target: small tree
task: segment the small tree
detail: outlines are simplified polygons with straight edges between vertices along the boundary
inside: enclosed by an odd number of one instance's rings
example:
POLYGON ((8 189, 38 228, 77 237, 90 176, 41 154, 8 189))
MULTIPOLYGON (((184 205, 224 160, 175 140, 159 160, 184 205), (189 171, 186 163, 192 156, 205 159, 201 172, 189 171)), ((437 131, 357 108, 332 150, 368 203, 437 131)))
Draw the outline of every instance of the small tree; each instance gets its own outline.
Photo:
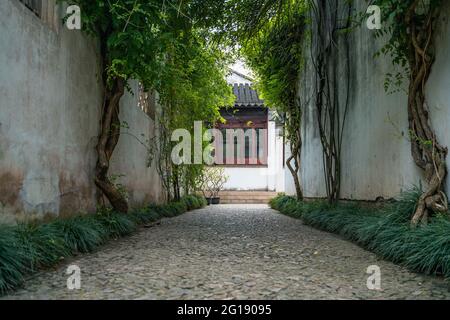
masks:
POLYGON ((119 140, 121 128, 120 113, 120 101, 129 87, 128 83, 131 79, 140 81, 146 90, 153 89, 159 92, 172 124, 174 118, 186 118, 174 105, 191 108, 203 105, 203 109, 199 108, 190 110, 186 114, 206 117, 216 114, 217 105, 230 98, 231 90, 227 95, 224 84, 217 80, 222 78, 216 63, 222 57, 204 43, 205 36, 200 34, 196 30, 207 30, 214 19, 208 19, 215 11, 204 8, 199 14, 195 11, 202 6, 210 8, 203 0, 179 0, 176 4, 170 1, 148 0, 70 0, 68 4, 76 4, 81 8, 84 32, 99 39, 101 70, 101 77, 104 91, 101 109, 101 124, 96 148, 98 159, 95 170, 95 185, 109 201, 115 210, 122 212, 128 212, 128 202, 111 180, 108 173, 113 152, 119 140), (186 104, 186 101, 198 103, 186 104), (189 54, 196 56, 193 59, 189 54))
POLYGON ((162 11, 158 0, 125 0, 119 1, 97 0, 73 0, 68 3, 80 6, 82 14, 84 32, 96 37, 99 41, 100 48, 101 76, 104 92, 101 110, 101 125, 96 148, 98 159, 95 170, 95 184, 112 205, 115 210, 122 212, 128 212, 128 203, 126 199, 112 182, 108 175, 111 157, 120 137, 121 124, 119 116, 120 110, 120 101, 128 87, 128 80, 133 79, 139 80, 147 88, 152 87, 165 61, 164 53, 171 42, 175 41, 172 22, 177 12, 169 7, 162 11))
POLYGON ((199 189, 203 194, 205 198, 213 198, 217 197, 219 193, 223 188, 230 176, 225 175, 224 169, 219 167, 206 167, 198 178, 198 182, 197 185, 199 189))

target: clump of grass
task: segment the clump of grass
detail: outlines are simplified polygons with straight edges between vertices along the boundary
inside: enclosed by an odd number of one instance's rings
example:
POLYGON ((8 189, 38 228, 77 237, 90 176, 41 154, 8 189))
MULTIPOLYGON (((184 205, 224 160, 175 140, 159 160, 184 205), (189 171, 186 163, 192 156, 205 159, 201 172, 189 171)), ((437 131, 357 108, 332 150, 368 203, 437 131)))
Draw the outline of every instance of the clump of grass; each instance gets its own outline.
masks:
POLYGON ((150 207, 148 207, 138 210, 134 210, 131 214, 131 216, 135 223, 138 225, 146 224, 157 221, 160 217, 160 216, 155 210, 150 207))
POLYGON ((185 212, 187 211, 187 209, 186 204, 180 201, 181 202, 177 202, 169 203, 167 206, 168 217, 172 217, 180 215, 185 212))
POLYGON ((39 224, 31 223, 33 224, 21 224, 16 228, 16 232, 21 250, 24 250, 29 259, 29 264, 31 269, 34 270, 40 267, 48 267, 56 264, 66 257, 71 256, 71 251, 69 246, 65 241, 65 237, 63 232, 55 223, 39 224))
POLYGON ((26 251, 20 245, 15 228, 8 226, 0 226, 0 293, 5 292, 21 285, 24 279, 24 274, 31 271, 30 267, 29 258, 26 253, 26 251))
POLYGON ((95 215, 95 219, 100 223, 107 232, 109 238, 118 238, 124 236, 129 235, 135 231, 137 227, 136 223, 131 216, 119 213, 114 212, 103 212, 99 214, 95 215))
POLYGON ((108 229, 99 221, 91 216, 77 216, 72 218, 56 220, 53 224, 61 231, 64 237, 65 244, 70 248, 72 252, 77 252, 84 253, 91 252, 108 239, 108 229))
POLYGON ((187 209, 187 210, 191 210, 199 208, 207 205, 206 201, 207 200, 202 197, 197 196, 193 195, 189 195, 182 197, 182 198, 180 202, 184 203, 187 209))
POLYGON ((415 186, 409 190, 402 192, 398 198, 398 200, 393 203, 386 206, 385 211, 385 221, 388 223, 409 223, 411 219, 412 215, 415 211, 417 204, 418 200, 423 192, 422 191, 421 187, 415 186))
POLYGON ((405 257, 405 265, 410 268, 417 271, 429 274, 444 274, 447 278, 450 277, 450 222, 448 218, 441 217, 437 217, 428 224, 414 229, 413 232, 411 244, 407 247, 408 253, 405 257))
POLYGON ((131 234, 140 225, 155 221, 164 217, 170 217, 178 215, 190 210, 196 209, 206 206, 206 201, 201 196, 184 196, 180 201, 162 205, 150 205, 140 210, 136 210, 128 214, 121 214, 108 209, 99 210, 95 215, 81 215, 66 219, 57 219, 49 223, 38 224, 36 223, 11 226, 0 225, 0 296, 22 285, 25 275, 35 271, 39 268, 53 266, 65 258, 78 252, 82 253, 91 252, 111 238, 117 238, 131 234))
POLYGON ((405 224, 396 224, 390 225, 383 223, 377 234, 373 236, 373 240, 366 246, 383 258, 391 261, 395 263, 402 264, 405 260, 405 258, 408 254, 411 244, 411 239, 413 235, 409 226, 405 224))
POLYGON ((415 210, 418 199, 422 192, 419 187, 415 187, 401 194, 397 201, 382 208, 376 209, 370 209, 352 204, 341 204, 334 206, 329 205, 321 201, 299 202, 294 198, 283 195, 279 195, 270 202, 271 207, 287 215, 297 218, 302 218, 305 224, 330 232, 336 233, 374 252, 382 258, 403 265, 411 270, 428 274, 443 274, 446 278, 450 278, 450 220, 447 215, 435 217, 427 224, 412 228, 410 224, 411 216, 415 210))

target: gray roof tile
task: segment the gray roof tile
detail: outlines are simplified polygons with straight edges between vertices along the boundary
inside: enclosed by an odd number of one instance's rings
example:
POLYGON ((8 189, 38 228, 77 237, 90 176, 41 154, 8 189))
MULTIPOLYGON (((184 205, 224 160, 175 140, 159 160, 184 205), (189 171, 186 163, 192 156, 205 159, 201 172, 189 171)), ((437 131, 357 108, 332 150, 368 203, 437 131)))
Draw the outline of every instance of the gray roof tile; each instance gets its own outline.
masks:
POLYGON ((264 102, 263 100, 259 98, 257 91, 252 88, 249 84, 234 84, 233 87, 233 92, 236 96, 235 107, 262 107, 264 106, 264 102))

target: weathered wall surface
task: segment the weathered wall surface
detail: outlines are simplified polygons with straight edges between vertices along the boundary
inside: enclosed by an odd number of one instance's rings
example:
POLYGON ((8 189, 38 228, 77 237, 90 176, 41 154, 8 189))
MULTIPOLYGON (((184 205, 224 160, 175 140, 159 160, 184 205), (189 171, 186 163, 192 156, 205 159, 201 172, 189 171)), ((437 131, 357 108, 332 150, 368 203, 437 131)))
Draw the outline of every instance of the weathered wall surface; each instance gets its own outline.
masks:
MULTIPOLYGON (((349 199, 372 200, 380 196, 387 198, 394 197, 402 190, 420 182, 421 176, 412 159, 410 152, 410 144, 408 140, 407 107, 407 97, 405 93, 387 94, 384 89, 385 74, 394 70, 388 57, 373 58, 384 42, 374 40, 373 31, 366 28, 365 24, 350 35, 350 57, 349 61, 351 66, 349 106, 347 120, 345 125, 342 154, 342 174, 341 197, 349 199)), ((432 122, 442 144, 450 146, 450 26, 450 3, 447 3, 441 17, 437 33, 437 55, 434 67, 426 89, 429 108, 432 116, 432 122)), ((309 101, 305 108, 302 132, 304 143, 302 154, 302 168, 301 177, 306 197, 321 197, 326 195, 322 162, 322 147, 320 141, 315 111, 311 97, 315 93, 312 82, 313 68, 310 58, 306 57, 305 69, 300 84, 299 95, 303 101, 309 101)), ((345 73, 342 69, 347 59, 343 53, 339 56, 340 77, 338 82, 343 88, 346 84, 345 73)), ((364 1, 356 2, 359 9, 366 8, 364 1)), ((287 190, 291 194, 294 189, 288 185, 287 190)), ((447 178, 447 186, 450 187, 450 180, 447 178)))
POLYGON ((158 137, 158 130, 155 122, 138 107, 138 86, 136 81, 132 81, 131 86, 134 94, 127 94, 122 98, 121 105, 121 121, 126 122, 130 128, 122 129, 121 137, 112 157, 111 162, 111 173, 118 175, 124 175, 118 180, 128 189, 130 204, 133 206, 139 206, 145 203, 152 202, 160 202, 164 201, 164 196, 161 182, 156 168, 155 159, 149 163, 149 156, 151 159, 148 148, 143 145, 148 144, 148 140, 153 137, 158 137))
MULTIPOLYGON (((2 0, 0 4, 0 201, 0 222, 11 221, 18 217, 63 215, 96 210, 96 190, 92 178, 96 161, 95 146, 99 127, 102 96, 98 75, 97 44, 91 39, 85 38, 80 31, 69 31, 64 28, 52 29, 16 0, 2 0)), ((140 150, 137 143, 132 142, 130 137, 121 137, 117 151, 114 156, 112 173, 117 170, 126 176, 121 182, 130 189, 132 204, 138 204, 145 200, 158 199, 161 188, 154 169, 145 167, 145 151, 140 150), (145 172, 136 173, 141 169, 145 172)), ((151 134, 153 123, 138 107, 134 96, 128 94, 122 102, 121 117, 131 125, 130 131, 151 134)))

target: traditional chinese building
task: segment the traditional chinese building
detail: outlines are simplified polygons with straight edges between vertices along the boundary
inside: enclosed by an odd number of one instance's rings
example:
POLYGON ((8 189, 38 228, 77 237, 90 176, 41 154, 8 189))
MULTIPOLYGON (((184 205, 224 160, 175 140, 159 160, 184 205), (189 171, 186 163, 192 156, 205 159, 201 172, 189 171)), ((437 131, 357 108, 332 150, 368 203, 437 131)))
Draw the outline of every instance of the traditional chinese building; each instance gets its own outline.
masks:
POLYGON ((253 79, 248 76, 231 69, 228 81, 233 88, 233 92, 236 97, 234 105, 221 108, 221 116, 225 119, 225 123, 221 123, 216 126, 222 133, 222 141, 215 147, 218 154, 223 154, 222 162, 216 153, 216 165, 224 167, 229 179, 221 196, 223 203, 231 202, 235 203, 244 202, 265 202, 277 192, 284 192, 284 150, 281 126, 277 125, 272 113, 259 96, 257 91, 252 85, 253 79))

